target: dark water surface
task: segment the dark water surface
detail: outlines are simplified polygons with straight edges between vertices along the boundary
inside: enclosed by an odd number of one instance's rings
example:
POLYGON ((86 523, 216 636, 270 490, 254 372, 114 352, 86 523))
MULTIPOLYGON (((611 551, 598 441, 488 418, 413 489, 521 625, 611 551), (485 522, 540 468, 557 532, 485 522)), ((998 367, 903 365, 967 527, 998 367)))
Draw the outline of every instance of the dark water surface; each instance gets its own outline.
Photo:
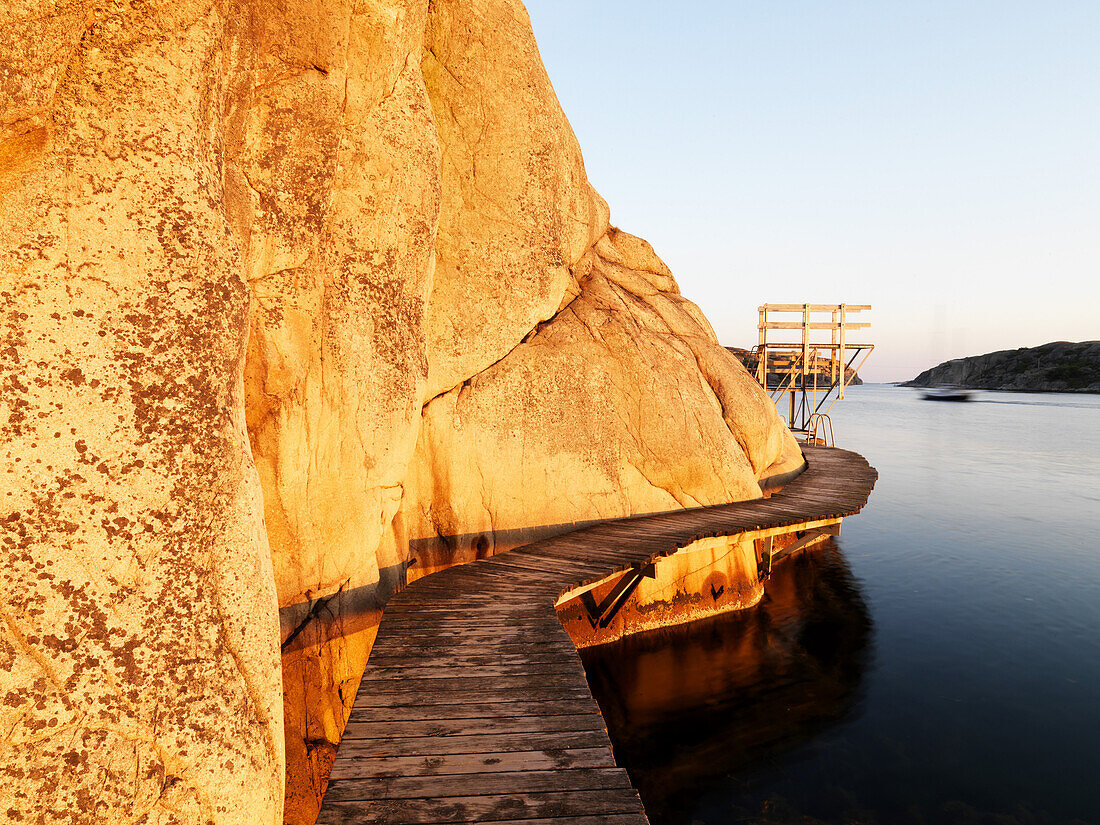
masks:
POLYGON ((839 540, 778 566, 764 602, 753 610, 678 629, 660 631, 584 652, 585 667, 607 720, 619 761, 630 771, 655 825, 702 823, 865 823, 913 825, 1100 823, 1100 396, 986 393, 970 404, 925 402, 912 389, 872 386, 857 387, 832 411, 839 445, 863 453, 881 474, 864 513, 845 521, 839 540))

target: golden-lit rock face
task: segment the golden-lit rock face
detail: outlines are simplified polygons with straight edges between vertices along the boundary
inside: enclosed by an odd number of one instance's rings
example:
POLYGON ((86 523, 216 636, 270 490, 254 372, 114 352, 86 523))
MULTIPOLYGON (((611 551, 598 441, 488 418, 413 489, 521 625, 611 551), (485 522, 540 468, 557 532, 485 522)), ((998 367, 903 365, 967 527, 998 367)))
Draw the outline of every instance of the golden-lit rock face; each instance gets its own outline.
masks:
POLYGON ((287 770, 287 819, 293 822, 311 822, 384 602, 404 576, 399 547, 381 541, 400 504, 407 467, 416 440, 426 382, 426 317, 439 219, 441 150, 420 66, 427 18, 427 3, 375 2, 261 3, 236 21, 238 59, 227 106, 226 195, 253 299, 244 393, 248 429, 263 491, 265 517, 282 613, 287 770))
POLYGON ((536 327, 500 361, 427 404, 402 516, 416 564, 410 571, 422 573, 510 548, 571 528, 573 522, 755 498, 762 494, 757 479, 800 467, 801 454, 758 385, 719 343, 699 309, 679 295, 671 274, 645 242, 612 228, 573 267, 572 297, 554 317, 536 327))
POLYGON ((572 283, 570 269, 608 228, 608 207, 588 183, 578 143, 558 103, 540 59, 526 11, 518 0, 444 0, 432 3, 422 64, 442 151, 441 177, 443 194, 428 328, 429 398, 451 390, 508 354, 539 323, 555 315, 572 283))
POLYGON ((0 91, 3 95, 0 194, 0 817, 7 822, 274 822, 281 813, 284 763, 275 584, 262 517, 262 499, 245 428, 243 368, 248 332, 249 288, 224 205, 222 150, 226 22, 215 3, 172 0, 104 8, 88 3, 7 3, 0 18, 0 91))
POLYGON ((244 0, 155 0, 141 4, 20 0, 0 8, 0 602, 0 810, 73 822, 279 823, 311 823, 385 600, 405 579, 586 520, 760 496, 759 480, 797 468, 798 450, 767 398, 728 353, 646 243, 610 227, 608 209, 585 178, 580 151, 543 69, 523 6, 511 0, 244 0))

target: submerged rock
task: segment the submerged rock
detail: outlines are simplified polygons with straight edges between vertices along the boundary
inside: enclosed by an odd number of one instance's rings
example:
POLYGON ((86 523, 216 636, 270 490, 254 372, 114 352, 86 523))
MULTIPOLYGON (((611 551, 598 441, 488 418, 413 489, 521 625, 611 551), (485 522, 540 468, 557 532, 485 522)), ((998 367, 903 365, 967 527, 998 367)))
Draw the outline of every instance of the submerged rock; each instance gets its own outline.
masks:
POLYGON ((647 244, 610 226, 608 208, 586 180, 580 150, 542 66, 524 8, 513 0, 336 0, 330 3, 176 0, 123 6, 26 0, 0 10, 0 248, 0 529, 4 630, 0 637, 0 810, 35 822, 311 823, 385 600, 407 579, 592 519, 758 497, 761 482, 798 470, 802 456, 769 400, 728 351, 647 244))

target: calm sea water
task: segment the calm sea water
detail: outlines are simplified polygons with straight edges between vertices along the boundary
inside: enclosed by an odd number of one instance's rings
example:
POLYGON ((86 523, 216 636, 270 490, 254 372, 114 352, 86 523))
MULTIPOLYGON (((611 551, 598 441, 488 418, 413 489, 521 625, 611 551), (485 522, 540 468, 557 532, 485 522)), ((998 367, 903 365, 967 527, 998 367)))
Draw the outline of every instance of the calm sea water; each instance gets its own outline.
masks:
POLYGON ((1100 396, 986 393, 970 404, 926 402, 911 389, 870 385, 856 388, 832 410, 838 445, 863 453, 881 474, 867 509, 844 523, 842 536, 822 549, 779 565, 763 604, 744 613, 627 639, 583 654, 590 681, 607 719, 618 759, 631 773, 655 825, 706 823, 876 823, 880 825, 1041 825, 1100 822, 1100 396))

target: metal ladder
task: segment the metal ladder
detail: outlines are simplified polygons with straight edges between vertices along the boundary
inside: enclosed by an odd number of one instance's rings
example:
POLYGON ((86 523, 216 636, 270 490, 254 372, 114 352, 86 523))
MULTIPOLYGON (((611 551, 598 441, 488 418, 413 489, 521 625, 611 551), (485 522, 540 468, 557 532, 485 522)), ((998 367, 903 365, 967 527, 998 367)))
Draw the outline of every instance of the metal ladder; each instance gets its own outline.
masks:
POLYGON ((809 417, 807 429, 807 443, 831 447, 836 445, 832 422, 828 414, 815 412, 809 417))

